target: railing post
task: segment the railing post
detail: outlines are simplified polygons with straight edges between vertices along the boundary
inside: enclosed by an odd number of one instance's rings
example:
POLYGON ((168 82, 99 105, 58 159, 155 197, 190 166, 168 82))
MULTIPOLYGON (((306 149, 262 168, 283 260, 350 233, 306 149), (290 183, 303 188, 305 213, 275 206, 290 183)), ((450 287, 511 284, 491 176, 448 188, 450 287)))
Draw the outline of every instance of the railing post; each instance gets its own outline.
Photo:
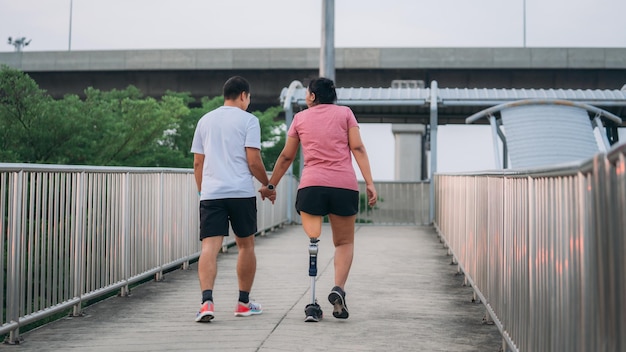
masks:
MULTIPOLYGON (((157 191, 158 193, 158 209, 157 214, 159 214, 159 218, 157 222, 157 234, 158 238, 157 245, 157 265, 162 268, 163 264, 163 250, 164 246, 163 244, 164 240, 163 221, 164 215, 165 217, 163 204, 164 202, 164 176, 163 172, 159 172, 159 186, 157 191)), ((163 281, 163 271, 161 270, 155 274, 155 281, 163 281)))
MULTIPOLYGON (((130 203, 130 172, 126 172, 123 189, 123 202, 122 206, 123 212, 123 230, 121 234, 122 238, 120 242, 121 247, 121 264, 122 280, 127 281, 130 276, 130 212, 131 208, 130 203)), ((120 288, 120 296, 124 297, 130 295, 129 285, 125 285, 120 288)))
MULTIPOLYGON (((8 213, 8 227, 9 231, 8 235, 7 250, 9 254, 7 260, 7 300, 6 305, 7 309, 6 322, 12 322, 19 323, 20 312, 20 302, 22 282, 20 278, 19 271, 22 251, 21 246, 21 236, 22 238, 20 219, 22 219, 22 208, 23 178, 24 172, 20 171, 13 176, 13 187, 9 189, 9 199, 8 203, 12 205, 8 213)), ((5 342, 9 344, 18 344, 22 341, 19 335, 19 324, 16 329, 12 330, 9 334, 5 342)))
MULTIPOLYGON (((5 223, 4 221, 0 221, 0 269, 3 273, 6 269, 5 262, 5 252, 8 248, 5 248, 6 243, 4 239, 5 234, 7 234, 4 227, 5 223)), ((6 186, 6 175, 9 173, 0 172, 0 214, 5 214, 6 206, 6 195, 5 197, 7 191, 6 186)), ((5 302, 5 293, 3 289, 0 292, 0 301, 5 302)), ((4 316, 5 312, 5 307, 3 304, 0 308, 0 316, 4 316)))
POLYGON ((438 81, 432 80, 430 88, 430 149, 431 153, 430 158, 430 169, 429 178, 430 182, 429 189, 429 224, 433 224, 434 222, 436 201, 434 191, 434 175, 437 171, 437 144, 438 122, 438 81))
MULTIPOLYGON (((303 88, 302 82, 295 80, 290 83, 286 97, 283 105, 283 109, 285 113, 286 129, 289 130, 293 120, 293 109, 292 100, 295 90, 299 88, 303 88)), ((293 194, 294 183, 293 170, 293 164, 290 164, 287 171, 285 175, 287 180, 288 187, 287 192, 288 205, 287 212, 287 217, 290 224, 294 222, 294 217, 292 213, 292 209, 291 204, 293 204, 294 195, 293 194)), ((301 162, 302 167, 302 153, 300 150, 301 162)), ((300 171, 303 170, 301 166, 300 171)))
POLYGON ((84 190, 85 184, 84 180, 85 176, 85 172, 84 171, 76 175, 75 192, 75 199, 73 228, 74 236, 74 249, 73 262, 71 265, 74 269, 74 297, 79 298, 79 303, 73 306, 72 316, 82 316, 82 297, 84 289, 84 277, 85 273, 84 268, 85 259, 83 242, 84 236, 84 212, 86 199, 84 190))

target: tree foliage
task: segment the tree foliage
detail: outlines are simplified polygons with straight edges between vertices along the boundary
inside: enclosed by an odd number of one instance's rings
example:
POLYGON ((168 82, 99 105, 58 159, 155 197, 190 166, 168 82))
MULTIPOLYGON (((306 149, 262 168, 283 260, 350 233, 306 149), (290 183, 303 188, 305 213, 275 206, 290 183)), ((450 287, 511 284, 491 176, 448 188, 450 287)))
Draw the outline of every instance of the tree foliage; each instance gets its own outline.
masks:
MULTIPOLYGON (((168 91, 160 100, 144 96, 140 90, 133 86, 120 90, 103 91, 92 88, 86 88, 83 100, 76 95, 67 95, 57 100, 53 99, 26 74, 3 65, 0 69, 0 162, 25 163, 48 163, 78 165, 130 166, 190 168, 193 162, 193 156, 190 152, 191 143, 197 122, 206 113, 223 105, 223 97, 202 98, 200 107, 188 107, 195 102, 189 93, 168 91)), ((285 122, 278 119, 282 107, 272 107, 263 112, 257 111, 252 113, 259 118, 262 132, 262 155, 266 164, 266 168, 270 171, 285 142, 285 122)))
MULTIPOLYGON (((33 80, 18 71, 3 68, 0 78, 0 159, 11 161, 18 161, 22 155, 29 155, 40 158, 42 153, 37 144, 46 144, 45 140, 40 142, 39 137, 43 137, 49 131, 43 131, 47 122, 46 112, 51 100, 38 86, 33 80)), ((55 130, 51 134, 58 133, 62 126, 55 126, 55 130)))

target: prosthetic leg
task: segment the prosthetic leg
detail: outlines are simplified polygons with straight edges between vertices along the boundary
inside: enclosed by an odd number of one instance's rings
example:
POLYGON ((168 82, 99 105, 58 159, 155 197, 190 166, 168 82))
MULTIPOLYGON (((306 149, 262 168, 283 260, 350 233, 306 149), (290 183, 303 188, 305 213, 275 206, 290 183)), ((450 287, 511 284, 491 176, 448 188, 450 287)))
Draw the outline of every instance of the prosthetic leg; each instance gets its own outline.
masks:
POLYGON ((323 313, 315 297, 315 287, 317 272, 317 261, 318 245, 319 239, 315 238, 310 238, 309 251, 309 275, 311 278, 311 303, 305 307, 305 322, 317 322, 322 319, 323 313))

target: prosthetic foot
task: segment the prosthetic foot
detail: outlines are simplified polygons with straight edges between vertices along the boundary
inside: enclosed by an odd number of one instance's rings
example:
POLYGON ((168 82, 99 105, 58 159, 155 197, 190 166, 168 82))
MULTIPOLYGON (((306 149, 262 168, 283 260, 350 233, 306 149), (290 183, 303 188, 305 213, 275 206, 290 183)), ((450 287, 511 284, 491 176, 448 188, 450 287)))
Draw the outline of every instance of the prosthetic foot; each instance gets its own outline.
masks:
POLYGON ((319 239, 315 238, 310 238, 309 251, 309 275, 311 278, 311 303, 305 307, 305 322, 318 322, 323 318, 323 313, 315 297, 315 287, 317 272, 317 261, 318 245, 319 239))

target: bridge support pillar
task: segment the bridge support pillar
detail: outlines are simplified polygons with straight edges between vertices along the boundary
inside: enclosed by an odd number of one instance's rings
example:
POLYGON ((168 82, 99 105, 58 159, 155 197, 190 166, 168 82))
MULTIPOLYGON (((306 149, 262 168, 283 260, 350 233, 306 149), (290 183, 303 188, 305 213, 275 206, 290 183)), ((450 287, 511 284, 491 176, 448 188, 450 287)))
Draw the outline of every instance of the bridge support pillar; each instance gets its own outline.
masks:
POLYGON ((423 163, 422 159, 424 154, 423 149, 423 140, 425 132, 425 125, 421 124, 392 124, 392 130, 395 140, 395 166, 394 179, 397 181, 418 181, 422 180, 422 167, 423 163))

